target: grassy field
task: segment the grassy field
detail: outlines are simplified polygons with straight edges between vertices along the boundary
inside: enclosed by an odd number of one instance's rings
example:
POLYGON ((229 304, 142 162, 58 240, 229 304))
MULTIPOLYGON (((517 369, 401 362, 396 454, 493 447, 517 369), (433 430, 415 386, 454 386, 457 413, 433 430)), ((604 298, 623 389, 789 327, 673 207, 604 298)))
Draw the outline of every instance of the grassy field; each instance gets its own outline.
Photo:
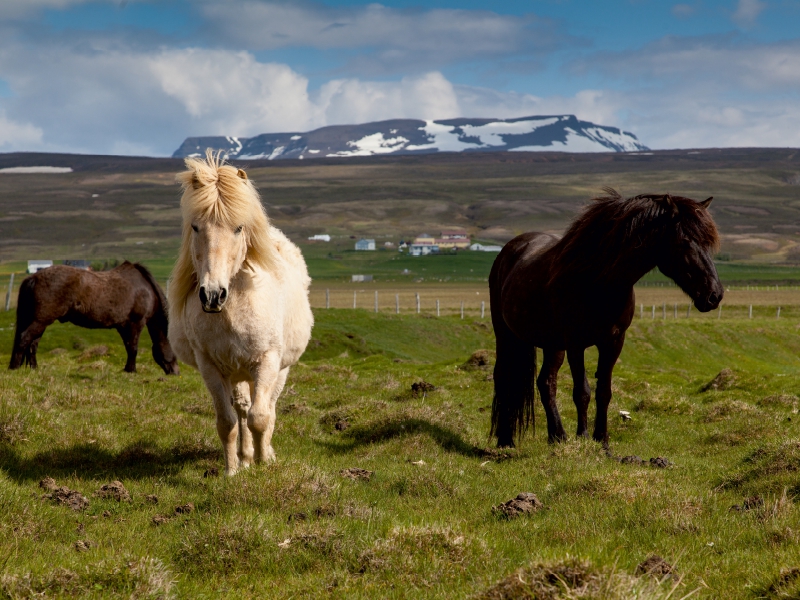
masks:
MULTIPOLYGON (((671 465, 664 469, 613 460, 592 442, 574 441, 549 447, 539 424, 515 451, 497 452, 487 441, 492 384, 487 370, 461 368, 474 350, 494 347, 491 328, 474 314, 465 318, 334 309, 318 310, 314 338, 281 399, 274 443, 279 462, 250 469, 229 480, 215 475, 223 467, 210 399, 197 373, 185 367, 181 377, 162 377, 143 341, 137 375, 123 374, 124 350, 115 333, 55 324, 41 340, 39 371, 0 372, 0 597, 215 597, 524 598, 525 588, 550 598, 792 598, 800 592, 800 514, 794 500, 800 492, 799 312, 786 317, 635 319, 616 372, 612 409, 630 410, 633 420, 610 423, 613 456, 666 457, 671 465), (522 492, 535 492, 544 509, 509 521, 491 510, 522 492), (85 496, 89 505, 78 511, 51 499, 39 483, 47 477, 85 496), (635 573, 638 565, 656 553, 676 571, 662 582, 635 573), (373 472, 369 480, 350 480, 339 473, 353 466, 373 472), (409 386, 422 379, 436 390, 415 397, 409 386), (117 501, 121 489, 101 486, 119 480, 131 497, 117 501), (727 367, 732 372, 716 379, 716 389, 701 390, 727 367)), ((561 373, 558 397, 568 430, 576 426, 567 366, 561 373)), ((11 313, 0 313, 0 364, 8 361, 12 335, 11 313)), ((589 373, 597 354, 588 351, 589 373)))

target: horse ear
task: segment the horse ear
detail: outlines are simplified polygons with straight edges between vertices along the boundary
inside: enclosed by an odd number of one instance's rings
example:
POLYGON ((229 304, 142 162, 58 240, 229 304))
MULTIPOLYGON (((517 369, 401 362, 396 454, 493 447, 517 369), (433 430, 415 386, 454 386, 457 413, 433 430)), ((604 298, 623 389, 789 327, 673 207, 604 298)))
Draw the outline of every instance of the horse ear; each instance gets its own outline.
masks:
POLYGON ((667 204, 670 208, 673 216, 678 216, 679 212, 678 206, 669 194, 668 193, 665 197, 665 199, 667 204))
POLYGON ((202 187, 202 185, 199 180, 196 174, 193 174, 191 179, 192 187, 196 190, 202 187))
POLYGON ((246 180, 248 179, 247 175, 245 171, 241 169, 238 169, 237 174, 241 179, 246 180))
POLYGON ((707 209, 713 199, 713 197, 710 197, 705 200, 698 203, 703 207, 707 209))

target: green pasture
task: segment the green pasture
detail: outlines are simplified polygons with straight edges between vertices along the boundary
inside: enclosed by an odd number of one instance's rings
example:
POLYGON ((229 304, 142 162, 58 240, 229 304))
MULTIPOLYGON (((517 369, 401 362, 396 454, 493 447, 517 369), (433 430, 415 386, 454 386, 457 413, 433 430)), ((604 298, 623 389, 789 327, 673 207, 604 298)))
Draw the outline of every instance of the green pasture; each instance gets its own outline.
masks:
MULTIPOLYGON (((293 369, 281 400, 274 440, 278 461, 225 479, 210 399, 198 374, 185 366, 180 377, 164 377, 149 355, 149 339, 142 338, 138 374, 123 373, 124 350, 116 333, 55 324, 46 332, 39 347, 40 370, 0 371, 0 597, 179 598, 253 597, 408 598, 794 598, 800 593, 800 514, 794 501, 800 493, 800 335, 800 313, 785 318, 635 320, 615 373, 610 445, 613 456, 665 457, 671 466, 663 469, 613 460, 594 442, 572 440, 557 446, 547 445, 538 408, 537 426, 514 451, 496 451, 487 439, 492 391, 491 370, 463 368, 472 351, 494 347, 488 320, 374 314, 361 310, 317 311, 314 338, 300 364, 293 369), (522 492, 534 492, 545 508, 512 520, 500 519, 491 509, 522 492), (88 498, 88 508, 75 511, 48 498, 40 483, 46 476, 88 498), (674 574, 661 581, 636 573, 637 565, 655 553, 674 566, 674 574), (121 481, 131 500, 102 498, 101 485, 121 481), (340 472, 353 466, 374 472, 368 481, 344 478, 340 472), (415 396, 410 385, 423 379, 437 389, 415 396), (724 369, 732 369, 713 389, 701 390, 724 369), (633 419, 623 424, 617 410, 629 410, 633 419)), ((567 365, 560 374, 558 398, 567 429, 576 427, 567 365)), ((13 335, 12 313, 0 313, 0 363, 7 364, 13 335)), ((591 374, 597 353, 586 352, 591 374)))

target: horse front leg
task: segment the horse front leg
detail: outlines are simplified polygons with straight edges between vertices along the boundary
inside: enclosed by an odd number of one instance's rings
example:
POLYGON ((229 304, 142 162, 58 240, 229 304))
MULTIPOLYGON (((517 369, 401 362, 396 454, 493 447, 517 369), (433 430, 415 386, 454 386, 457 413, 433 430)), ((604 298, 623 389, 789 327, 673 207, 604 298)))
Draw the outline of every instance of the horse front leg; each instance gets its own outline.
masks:
POLYGON ((566 436, 560 416, 556 400, 557 384, 557 374, 564 361, 565 352, 543 349, 543 361, 540 374, 537 379, 537 385, 546 415, 548 431, 548 441, 551 443, 565 441, 566 436))
POLYGON ((597 380, 595 396, 597 410, 593 435, 594 440, 602 443, 604 447, 608 449, 608 410, 612 397, 612 372, 624 344, 625 333, 621 332, 604 343, 598 345, 599 356, 597 370, 595 374, 597 380))
POLYGON ((251 384, 247 381, 243 381, 233 386, 232 404, 238 416, 238 450, 237 454, 240 466, 244 468, 248 467, 253 463, 254 455, 254 448, 253 437, 248 425, 248 415, 252 403, 251 398, 251 384))
POLYGON ((47 327, 51 323, 43 323, 36 321, 29 325, 22 331, 16 331, 15 337, 9 369, 17 369, 25 362, 32 368, 38 368, 36 356, 39 341, 47 327))
POLYGON ((576 407, 577 413, 577 437, 588 437, 588 408, 590 401, 590 387, 585 368, 583 348, 574 348, 567 351, 567 358, 571 371, 573 382, 573 401, 576 407))
POLYGON ((140 322, 131 322, 117 329, 121 336, 126 350, 127 358, 126 364, 124 368, 124 372, 132 373, 136 373, 136 359, 138 352, 138 344, 140 335, 143 329, 143 324, 140 322))
POLYGON ((217 369, 215 365, 201 356, 197 356, 198 367, 206 385, 212 396, 216 417, 216 428, 222 444, 225 464, 225 474, 230 477, 237 472, 239 461, 237 451, 238 425, 236 413, 232 405, 232 387, 229 380, 217 369))
POLYGON ((280 370, 280 360, 277 354, 272 354, 260 364, 254 378, 254 389, 253 400, 248 417, 248 427, 253 436, 254 454, 255 462, 271 462, 275 460, 275 454, 271 444, 271 440, 275 427, 277 399, 284 387, 289 371, 288 367, 280 370))

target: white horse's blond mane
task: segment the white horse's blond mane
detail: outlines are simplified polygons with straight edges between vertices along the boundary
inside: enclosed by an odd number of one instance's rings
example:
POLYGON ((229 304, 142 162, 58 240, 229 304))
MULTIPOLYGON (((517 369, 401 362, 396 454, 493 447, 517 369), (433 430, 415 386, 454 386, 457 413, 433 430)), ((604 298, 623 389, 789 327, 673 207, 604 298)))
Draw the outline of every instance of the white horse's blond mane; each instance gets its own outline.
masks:
POLYGON ((187 170, 177 175, 177 181, 182 184, 181 212, 183 221, 180 251, 170 280, 169 291, 169 301, 173 309, 179 313, 183 312, 187 298, 196 291, 197 279, 191 256, 191 229, 193 222, 208 222, 233 229, 242 225, 247 245, 247 252, 243 268, 259 267, 271 271, 275 266, 274 250, 270 243, 268 218, 256 190, 243 171, 226 164, 219 154, 207 149, 205 160, 198 158, 185 158, 187 170))

